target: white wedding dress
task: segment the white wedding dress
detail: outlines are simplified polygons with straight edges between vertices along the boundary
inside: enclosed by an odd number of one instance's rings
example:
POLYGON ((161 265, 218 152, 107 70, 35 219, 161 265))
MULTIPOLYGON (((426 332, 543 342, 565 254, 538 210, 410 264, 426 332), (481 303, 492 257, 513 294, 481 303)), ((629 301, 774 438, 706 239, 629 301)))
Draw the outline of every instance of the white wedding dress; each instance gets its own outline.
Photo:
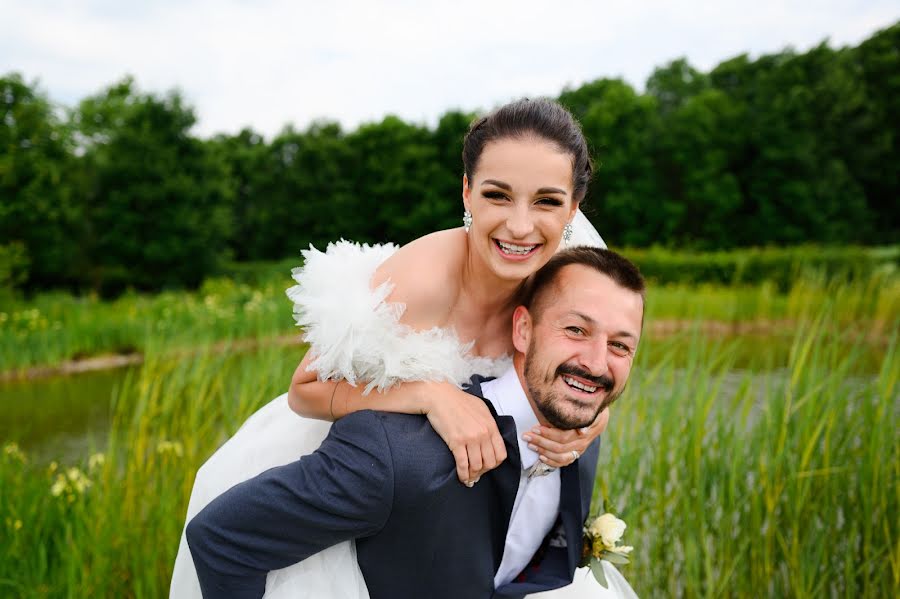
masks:
MULTIPOLYGON (((446 380, 461 385, 474 373, 496 377, 509 367, 510 359, 493 360, 471 355, 470 344, 462 344, 453 331, 435 328, 428 331, 414 331, 399 322, 404 306, 385 301, 392 288, 389 282, 371 290, 368 284, 377 267, 397 249, 392 245, 363 246, 343 241, 330 245, 325 253, 312 249, 304 252, 304 266, 293 271, 298 285, 287 291, 295 306, 295 316, 316 359, 312 365, 321 378, 338 378, 366 384, 366 389, 384 389, 404 380, 446 380)), ((198 471, 184 522, 188 522, 213 499, 237 483, 251 478, 272 467, 289 463, 319 448, 332 423, 300 417, 289 408, 285 393, 256 412, 198 471)), ((265 597, 269 599, 369 599, 368 591, 356 560, 355 543, 343 542, 289 567, 268 573, 265 597)), ((577 569, 574 582, 570 587, 529 596, 546 599, 629 598, 637 596, 614 566, 604 562, 609 590, 598 585, 587 569, 577 569)), ((170 588, 171 599, 198 599, 202 597, 187 542, 182 533, 170 588)), ((570 245, 606 246, 596 231, 579 210, 570 245)))

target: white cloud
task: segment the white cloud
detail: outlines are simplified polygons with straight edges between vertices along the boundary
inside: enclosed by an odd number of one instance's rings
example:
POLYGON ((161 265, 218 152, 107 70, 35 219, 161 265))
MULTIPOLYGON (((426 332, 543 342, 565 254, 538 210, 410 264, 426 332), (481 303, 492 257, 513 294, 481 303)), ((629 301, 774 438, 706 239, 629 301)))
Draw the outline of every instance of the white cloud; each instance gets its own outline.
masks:
POLYGON ((706 69, 735 54, 775 52, 789 45, 803 50, 829 37, 835 45, 854 44, 900 18, 897 3, 880 0, 865 2, 759 0, 755 2, 649 1, 642 2, 565 0, 555 3, 520 0, 440 2, 338 0, 331 2, 189 0, 145 3, 39 1, 26 3, 0 0, 0 72, 21 71, 29 80, 38 78, 54 100, 70 104, 131 73, 143 89, 161 92, 178 86, 198 111, 200 135, 250 126, 271 136, 289 121, 301 128, 317 117, 338 119, 348 127, 392 113, 411 120, 432 122, 448 108, 483 109, 522 95, 556 95, 563 87, 606 76, 622 76, 639 88, 654 67, 685 54, 696 67, 706 69))

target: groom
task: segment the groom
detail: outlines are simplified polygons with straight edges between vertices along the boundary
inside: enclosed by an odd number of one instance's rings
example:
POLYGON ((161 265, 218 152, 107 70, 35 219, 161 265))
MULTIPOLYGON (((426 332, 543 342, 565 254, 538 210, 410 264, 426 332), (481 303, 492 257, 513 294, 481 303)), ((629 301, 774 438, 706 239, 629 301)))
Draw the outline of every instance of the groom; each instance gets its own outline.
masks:
POLYGON ((513 315, 514 366, 499 379, 485 380, 474 376, 468 391, 486 400, 507 445, 508 459, 471 489, 459 484, 452 455, 424 417, 367 411, 353 413, 336 422, 317 452, 237 485, 213 501, 188 524, 186 533, 204 597, 262 597, 268 571, 284 568, 343 540, 356 539, 357 559, 372 599, 427 597, 436 598, 513 598, 569 585, 581 556, 582 526, 589 509, 599 444, 596 440, 573 465, 547 473, 519 433, 541 423, 568 430, 586 426, 621 393, 628 377, 642 327, 644 283, 634 264, 606 249, 580 247, 558 253, 536 274, 525 299, 513 315))

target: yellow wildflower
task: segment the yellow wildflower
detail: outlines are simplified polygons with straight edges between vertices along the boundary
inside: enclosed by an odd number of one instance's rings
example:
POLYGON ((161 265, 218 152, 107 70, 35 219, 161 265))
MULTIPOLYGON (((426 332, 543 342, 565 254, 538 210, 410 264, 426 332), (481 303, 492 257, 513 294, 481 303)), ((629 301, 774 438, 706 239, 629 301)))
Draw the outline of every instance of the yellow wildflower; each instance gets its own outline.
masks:
POLYGON ((67 470, 67 477, 71 483, 71 487, 80 494, 84 492, 92 483, 80 469, 72 467, 67 470))
POLYGON ((183 457, 183 447, 181 443, 176 441, 169 441, 165 440, 158 443, 157 448, 157 454, 173 454, 178 457, 183 457))
POLYGON ((90 472, 104 465, 105 463, 105 455, 102 453, 95 453, 90 456, 88 463, 90 472))
POLYGON ((60 473, 51 487, 51 494, 58 497, 68 488, 68 484, 66 478, 60 473))
POLYGON ((24 463, 26 460, 26 456, 22 451, 17 443, 11 442, 4 445, 3 451, 4 455, 9 457, 14 460, 24 463))

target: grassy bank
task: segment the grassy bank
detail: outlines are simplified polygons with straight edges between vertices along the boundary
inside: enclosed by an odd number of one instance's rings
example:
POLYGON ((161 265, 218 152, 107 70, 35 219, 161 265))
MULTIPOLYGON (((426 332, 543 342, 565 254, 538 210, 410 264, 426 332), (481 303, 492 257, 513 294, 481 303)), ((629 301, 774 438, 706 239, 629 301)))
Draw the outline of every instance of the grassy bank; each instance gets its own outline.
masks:
MULTIPOLYGON (((900 590, 900 568, 897 481, 900 474, 900 448, 896 440, 900 368, 895 325, 873 371, 866 363, 869 345, 837 325, 830 307, 824 307, 788 336, 785 367, 762 371, 737 368, 740 351, 734 341, 710 341, 690 332, 645 342, 627 394, 616 406, 601 456, 597 485, 608 506, 630 524, 624 540, 636 547, 633 563, 623 569, 642 597, 890 597, 900 590)), ((172 362, 152 359, 119 390, 111 440, 93 459, 80 464, 36 464, 13 445, 6 446, 0 456, 0 595, 19 597, 164 597, 195 470, 252 412, 281 391, 295 364, 293 353, 269 349, 246 361, 230 361, 223 355, 196 356, 172 362)))
MULTIPOLYGON (((113 353, 178 354, 183 350, 236 339, 261 339, 296 334, 285 290, 291 283, 289 262, 235 266, 228 276, 209 280, 196 292, 167 292, 156 295, 127 294, 114 301, 104 302, 94 296, 78 297, 59 293, 39 295, 29 301, 8 301, 0 310, 0 373, 61 364, 68 360, 113 353)), ((783 277, 783 270, 773 270, 773 278, 726 284, 719 281, 682 283, 676 282, 654 283, 649 290, 648 317, 651 321, 678 320, 702 320, 717 323, 763 322, 775 329, 792 328, 819 312, 824 304, 832 305, 833 318, 863 335, 883 335, 900 314, 900 278, 887 262, 883 268, 860 269, 853 277, 842 271, 817 270, 812 266, 797 271, 788 290, 782 290, 774 278, 783 277)), ((696 255, 652 250, 633 256, 660 271, 664 254, 671 262, 661 276, 668 282, 681 268, 683 280, 691 281, 706 271, 691 265, 700 260, 696 255)), ((724 259, 717 253, 703 258, 715 264, 724 259)), ((734 251, 726 255, 733 263, 742 255, 734 251)), ((749 262, 755 254, 748 249, 744 257, 749 262)), ((781 256, 778 263, 794 264, 781 256)), ((847 249, 853 257, 859 250, 847 249)), ((813 256, 810 251, 798 256, 813 256)))

